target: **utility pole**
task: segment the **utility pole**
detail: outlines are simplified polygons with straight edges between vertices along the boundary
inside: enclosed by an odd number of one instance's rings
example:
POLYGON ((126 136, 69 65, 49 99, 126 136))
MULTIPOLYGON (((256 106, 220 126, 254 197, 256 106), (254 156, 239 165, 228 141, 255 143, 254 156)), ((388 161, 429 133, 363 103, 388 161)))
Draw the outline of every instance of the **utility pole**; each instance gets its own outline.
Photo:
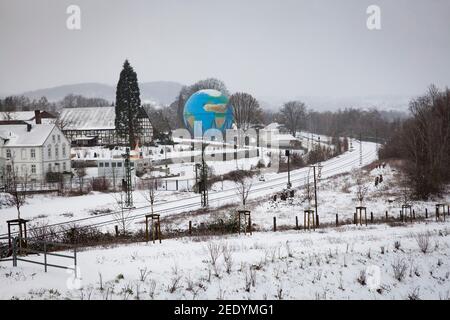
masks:
POLYGON ((290 176, 290 150, 285 150, 285 154, 287 157, 288 174, 288 178, 287 189, 290 189, 292 186, 290 176))
POLYGON ((316 174, 316 166, 313 166, 314 180, 314 185, 315 201, 315 213, 317 217, 318 215, 318 210, 317 195, 317 191, 316 174))
POLYGON ((208 172, 207 171, 207 167, 204 156, 204 152, 207 145, 202 142, 202 155, 201 166, 200 181, 199 188, 200 186, 201 198, 201 206, 204 208, 208 206, 208 193, 207 180, 207 176, 208 172))
POLYGON ((123 187, 124 187, 126 193, 125 204, 126 207, 131 208, 133 205, 132 186, 132 182, 131 173, 132 169, 130 165, 130 149, 126 147, 126 154, 122 155, 125 159, 125 169, 126 177, 125 182, 123 187))
MULTIPOLYGON (((317 216, 318 214, 318 209, 317 192, 317 184, 316 171, 316 167, 317 167, 319 171, 318 175, 320 179, 321 171, 321 166, 319 165, 310 165, 312 166, 309 166, 313 168, 314 182, 314 189, 315 207, 315 212, 317 216)), ((308 175, 309 177, 309 172, 308 175)))
POLYGON ((377 129, 375 129, 375 137, 376 149, 377 154, 378 152, 378 136, 377 129))
POLYGON ((350 151, 353 151, 353 132, 351 129, 350 136, 350 151))
POLYGON ((363 162, 362 159, 362 135, 360 131, 360 165, 361 167, 363 162))

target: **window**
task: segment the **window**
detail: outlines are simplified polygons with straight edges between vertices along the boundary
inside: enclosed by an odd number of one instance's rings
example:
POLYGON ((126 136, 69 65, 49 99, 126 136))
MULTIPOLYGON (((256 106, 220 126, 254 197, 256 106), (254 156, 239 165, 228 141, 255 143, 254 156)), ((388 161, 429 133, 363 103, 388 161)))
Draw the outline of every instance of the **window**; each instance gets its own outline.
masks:
POLYGON ((21 149, 21 158, 22 160, 26 160, 26 149, 21 149))
POLYGON ((58 158, 59 156, 59 146, 57 145, 55 145, 55 157, 58 158))
POLYGON ((8 149, 6 151, 6 158, 10 159, 11 157, 11 151, 12 150, 8 149))
POLYGON ((52 135, 52 141, 55 143, 56 142, 55 135, 52 135))
POLYGON ((66 146, 64 143, 62 146, 62 156, 65 157, 66 157, 66 146))
POLYGON ((119 167, 122 167, 122 163, 120 162, 121 163, 117 163, 118 168, 119 167))
POLYGON ((48 171, 51 172, 52 171, 52 167, 50 163, 48 165, 48 171))
POLYGON ((34 149, 30 149, 30 155, 31 159, 35 159, 36 157, 36 150, 34 149))
POLYGON ((52 156, 51 144, 50 146, 49 144, 48 149, 48 158, 51 158, 52 156))
POLYGON ((31 165, 31 172, 32 174, 36 174, 36 165, 31 165))
POLYGON ((66 171, 66 164, 67 163, 63 162, 63 171, 66 171))
POLYGON ((12 169, 11 165, 7 164, 9 165, 6 165, 6 170, 9 174, 12 170, 12 169))
POLYGON ((105 164, 105 167, 109 167, 109 163, 107 161, 105 164))
POLYGON ((104 163, 103 162, 99 162, 99 167, 102 168, 104 167, 104 163))
POLYGON ((111 163, 111 164, 114 169, 116 167, 116 163, 114 162, 111 163))
POLYGON ((61 140, 61 137, 58 133, 57 138, 58 142, 62 141, 61 140))

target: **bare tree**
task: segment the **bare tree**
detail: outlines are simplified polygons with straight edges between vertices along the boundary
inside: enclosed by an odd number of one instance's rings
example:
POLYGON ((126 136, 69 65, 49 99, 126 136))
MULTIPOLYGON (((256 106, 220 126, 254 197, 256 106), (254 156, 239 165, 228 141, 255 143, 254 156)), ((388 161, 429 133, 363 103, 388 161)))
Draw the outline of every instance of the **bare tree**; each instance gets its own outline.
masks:
POLYGON ((365 172, 361 170, 357 170, 353 172, 353 176, 355 180, 356 185, 355 194, 356 198, 359 202, 359 205, 362 207, 367 194, 369 189, 367 177, 365 172))
POLYGON ((257 100, 249 94, 241 92, 239 92, 232 95, 229 100, 229 104, 232 108, 235 123, 238 129, 241 129, 245 131, 249 129, 250 125, 257 123, 261 121, 262 111, 257 100))
POLYGON ((280 111, 281 121, 293 136, 295 137, 296 133, 301 130, 305 122, 307 112, 306 111, 306 107, 304 103, 299 101, 291 101, 284 104, 280 111))
POLYGON ((248 196, 253 184, 253 182, 252 178, 250 178, 243 176, 239 176, 235 181, 236 190, 236 194, 240 197, 241 203, 244 209, 245 209, 248 196))
POLYGON ((219 91, 224 95, 229 96, 229 93, 226 87, 225 83, 220 80, 213 78, 209 78, 207 79, 201 80, 190 86, 185 86, 181 89, 179 94, 175 101, 172 103, 170 108, 174 110, 176 107, 178 119, 178 125, 182 127, 184 126, 183 113, 184 107, 186 102, 192 94, 200 90, 207 89, 213 89, 219 91))
POLYGON ((302 202, 307 202, 308 206, 308 209, 311 209, 312 203, 313 198, 314 200, 314 195, 312 183, 310 177, 310 172, 308 172, 306 179, 305 187, 302 199, 302 202))
POLYGON ((152 174, 152 168, 150 168, 150 177, 147 179, 143 181, 144 185, 144 189, 142 193, 142 194, 146 201, 150 204, 151 210, 151 214, 154 214, 154 206, 155 200, 157 196, 157 189, 160 183, 160 179, 152 174))
POLYGON ((111 193, 111 195, 115 201, 114 205, 115 209, 113 216, 114 220, 119 224, 121 231, 122 235, 126 235, 129 227, 132 222, 130 218, 131 214, 131 208, 126 206, 126 193, 123 189, 119 192, 115 193, 111 193))
POLYGON ((9 111, 5 111, 4 113, 3 111, 3 119, 1 120, 8 120, 6 121, 13 120, 14 120, 15 114, 14 116, 14 112, 9 111))
POLYGON ((76 168, 76 176, 78 177, 79 187, 80 194, 84 193, 83 192, 84 181, 84 177, 87 175, 86 168, 84 162, 80 162, 78 168, 76 168))
POLYGON ((413 197, 427 199, 432 195, 442 195, 445 186, 450 180, 450 147, 450 94, 450 89, 440 90, 434 86, 430 86, 428 93, 411 101, 409 106, 411 117, 402 123, 381 149, 380 156, 385 159, 390 158, 398 158, 406 160, 402 169, 408 178, 413 197))
POLYGON ((67 119, 62 118, 61 115, 59 115, 55 123, 57 127, 61 130, 63 130, 69 127, 72 123, 73 122, 67 119))
POLYGON ((19 177, 14 161, 14 154, 13 154, 10 161, 10 165, 6 172, 6 184, 7 190, 12 197, 11 202, 16 207, 17 213, 17 218, 21 220, 21 215, 20 208, 25 204, 26 198, 26 193, 28 181, 28 175, 26 171, 19 177))
POLYGON ((401 195, 402 200, 402 204, 407 205, 408 205, 412 197, 412 191, 410 187, 410 182, 407 176, 403 175, 402 176, 400 183, 401 195))

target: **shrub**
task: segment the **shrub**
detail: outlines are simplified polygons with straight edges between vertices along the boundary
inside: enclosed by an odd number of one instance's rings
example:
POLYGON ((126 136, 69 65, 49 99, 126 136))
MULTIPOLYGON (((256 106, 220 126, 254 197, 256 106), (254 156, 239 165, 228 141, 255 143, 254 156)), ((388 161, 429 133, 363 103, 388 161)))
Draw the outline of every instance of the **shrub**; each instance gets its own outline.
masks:
POLYGON ((400 282, 405 278, 407 269, 407 265, 405 261, 402 259, 397 259, 392 265, 393 270, 394 274, 394 278, 398 280, 400 282))
POLYGON ((97 177, 92 179, 91 186, 92 190, 95 191, 103 192, 108 191, 110 187, 110 183, 109 180, 104 177, 97 177))
POLYGON ((366 272, 365 270, 361 270, 360 273, 357 278, 358 283, 362 285, 363 286, 365 286, 367 282, 367 277, 366 272))
POLYGON ((418 245, 421 252, 425 254, 429 251, 430 245, 430 235, 427 231, 426 233, 420 233, 416 235, 416 241, 418 245))

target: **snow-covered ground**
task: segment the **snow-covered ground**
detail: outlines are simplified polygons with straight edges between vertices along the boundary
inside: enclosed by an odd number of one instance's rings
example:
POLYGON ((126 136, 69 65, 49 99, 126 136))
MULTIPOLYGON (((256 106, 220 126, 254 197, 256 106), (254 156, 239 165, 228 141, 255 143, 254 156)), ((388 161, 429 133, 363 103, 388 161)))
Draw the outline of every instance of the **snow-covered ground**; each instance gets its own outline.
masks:
MULTIPOLYGON (((89 217, 90 219, 78 222, 79 225, 97 223, 107 223, 110 231, 114 228, 115 221, 111 214, 97 214, 102 210, 117 210, 116 199, 110 194, 100 194, 95 193, 85 196, 66 198, 36 196, 21 208, 22 218, 34 220, 41 219, 45 222, 52 223, 64 221, 68 222, 89 217)), ((156 199, 155 212, 160 213, 163 218, 173 215, 177 215, 183 212, 190 212, 200 208, 200 195, 189 193, 168 193, 162 192, 156 199)), ((256 178, 250 191, 249 200, 268 196, 285 188, 287 181, 287 173, 266 172, 265 175, 266 181, 260 181, 256 178)), ((360 157, 357 151, 345 153, 322 163, 323 167, 321 174, 322 180, 338 174, 349 172, 353 169, 359 167, 360 157)), ((209 193, 209 204, 211 208, 236 203, 239 197, 233 184, 226 184, 223 191, 220 184, 213 187, 213 191, 209 193)), ((135 191, 135 203, 136 209, 132 210, 129 216, 140 229, 143 217, 150 212, 149 206, 144 202, 140 192, 135 191)), ((363 142, 362 157, 363 166, 372 163, 377 157, 375 143, 363 142)), ((291 171, 291 180, 293 187, 304 186, 307 176, 311 174, 309 167, 291 171)), ((16 217, 16 210, 12 207, 0 209, 0 233, 6 233, 6 225, 5 221, 16 217)), ((220 167, 221 163, 216 164, 220 167)))
MULTIPOLYGON (((161 244, 143 243, 84 249, 78 255, 80 279, 74 279, 72 273, 52 268, 45 274, 42 267, 21 262, 14 269, 9 262, 0 263, 0 299, 264 299, 450 299, 450 293, 450 222, 435 222, 434 217, 402 225, 397 223, 370 224, 366 227, 347 226, 321 228, 315 231, 294 231, 295 217, 303 224, 303 211, 309 204, 303 200, 304 186, 310 173, 309 167, 291 172, 291 180, 297 192, 293 201, 271 201, 269 196, 284 188, 288 174, 267 173, 265 182, 255 180, 250 195, 248 205, 252 212, 253 235, 227 235, 214 237, 196 236, 164 240, 161 244), (272 232, 273 217, 277 218, 278 232, 272 232)), ((354 150, 324 163, 318 185, 319 213, 321 224, 334 221, 338 213, 340 221, 351 219, 356 205, 356 173, 351 171, 359 166, 359 152, 354 150)), ((178 229, 186 230, 189 219, 195 226, 222 218, 226 219, 235 214, 236 207, 223 206, 237 201, 237 195, 231 183, 225 183, 224 191, 210 192, 211 211, 203 214, 193 211, 199 208, 199 196, 188 193, 161 193, 155 211, 162 213, 162 234, 178 229)), ((64 198, 39 196, 31 199, 23 209, 23 214, 34 218, 34 223, 46 221, 53 222, 73 220, 79 217, 91 217, 93 222, 106 221, 112 218, 103 210, 114 209, 114 198, 109 194, 94 193, 83 197, 64 198)), ((372 210, 376 218, 382 218, 386 209, 391 217, 398 217, 398 210, 403 202, 397 169, 389 164, 384 168, 370 166, 364 182, 368 189, 364 202, 369 214, 372 210), (383 182, 375 188, 374 179, 383 174, 383 182)), ((429 202, 411 202, 418 216, 423 216, 426 207, 432 215, 434 203, 450 201, 448 195, 446 199, 433 199, 429 202)), ((375 144, 366 143, 363 148, 363 165, 371 164, 375 157, 375 144)), ((148 208, 133 210, 135 228, 142 229, 142 213, 148 213, 148 208)), ((135 203, 137 207, 146 205, 143 195, 135 191, 135 203)), ((65 258, 49 257, 49 263, 71 265, 65 258)), ((2 219, 15 215, 14 208, 2 209, 2 219)), ((30 258, 43 262, 43 256, 35 256, 30 258)))
MULTIPOLYGON (((366 227, 345 227, 326 229, 315 232, 296 231, 255 233, 251 236, 239 235, 209 238, 189 238, 165 240, 160 244, 145 243, 88 249, 78 254, 80 279, 73 279, 73 275, 63 270, 49 268, 48 274, 43 272, 43 267, 19 262, 19 266, 13 269, 10 262, 0 264, 0 299, 225 299, 450 299, 450 223, 428 222, 396 227, 377 225, 366 227), (428 244, 427 250, 422 251, 419 242, 428 244), (218 259, 213 263, 216 253, 218 259)), ((49 262, 57 263, 59 259, 52 257, 49 262)), ((33 258, 42 261, 43 256, 33 258)))

